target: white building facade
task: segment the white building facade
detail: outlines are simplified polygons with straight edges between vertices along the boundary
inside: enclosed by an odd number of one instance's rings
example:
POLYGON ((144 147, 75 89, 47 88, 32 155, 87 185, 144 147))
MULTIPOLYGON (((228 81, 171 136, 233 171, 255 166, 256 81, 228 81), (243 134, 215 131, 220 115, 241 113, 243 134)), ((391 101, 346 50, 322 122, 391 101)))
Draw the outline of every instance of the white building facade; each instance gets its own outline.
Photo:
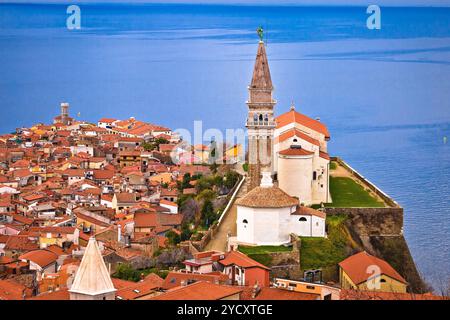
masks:
POLYGON ((298 199, 290 196, 279 188, 273 186, 271 180, 269 172, 263 172, 263 179, 261 186, 253 189, 247 195, 236 202, 237 208, 237 236, 236 240, 239 244, 258 245, 279 245, 289 243, 291 233, 300 236, 325 237, 325 213, 309 208, 298 205, 298 199))

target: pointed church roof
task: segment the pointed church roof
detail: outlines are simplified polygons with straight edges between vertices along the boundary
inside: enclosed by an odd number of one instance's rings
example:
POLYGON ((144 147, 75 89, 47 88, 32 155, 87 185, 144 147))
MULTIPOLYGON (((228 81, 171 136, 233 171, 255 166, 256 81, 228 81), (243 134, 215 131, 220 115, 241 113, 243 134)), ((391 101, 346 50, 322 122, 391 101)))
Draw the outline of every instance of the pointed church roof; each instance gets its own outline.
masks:
POLYGON ((69 291, 71 292, 88 295, 97 295, 106 293, 116 291, 112 282, 108 271, 105 264, 97 242, 94 237, 90 237, 89 241, 72 285, 69 291))
POLYGON ((235 203, 239 206, 257 208, 279 208, 290 207, 295 206, 299 204, 299 200, 296 198, 290 196, 279 188, 274 186, 270 187, 264 187, 260 186, 256 187, 249 192, 242 198, 238 199, 235 203))
POLYGON ((260 40, 259 44, 255 63, 254 68, 253 75, 250 87, 258 89, 273 89, 272 82, 268 62, 264 42, 260 40))

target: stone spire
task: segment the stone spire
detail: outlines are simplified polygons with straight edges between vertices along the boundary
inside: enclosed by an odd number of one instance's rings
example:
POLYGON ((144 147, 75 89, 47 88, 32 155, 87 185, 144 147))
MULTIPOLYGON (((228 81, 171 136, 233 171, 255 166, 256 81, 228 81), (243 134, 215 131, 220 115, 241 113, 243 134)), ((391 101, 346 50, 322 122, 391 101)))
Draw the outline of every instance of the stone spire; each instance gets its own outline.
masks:
POLYGON ((264 42, 260 40, 258 47, 253 73, 252 79, 250 87, 257 89, 265 89, 272 90, 273 88, 269 67, 268 61, 265 48, 264 42))
POLYGON ((97 242, 94 237, 91 237, 86 248, 80 265, 77 271, 75 278, 71 287, 69 290, 71 300, 115 300, 115 289, 104 261, 97 242))

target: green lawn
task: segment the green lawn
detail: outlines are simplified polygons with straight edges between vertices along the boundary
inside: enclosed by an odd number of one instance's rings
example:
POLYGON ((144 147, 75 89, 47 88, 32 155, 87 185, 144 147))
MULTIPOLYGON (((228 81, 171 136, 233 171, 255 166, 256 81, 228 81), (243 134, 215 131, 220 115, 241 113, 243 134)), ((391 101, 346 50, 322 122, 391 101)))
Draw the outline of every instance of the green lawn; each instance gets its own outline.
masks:
POLYGON ((247 255, 254 254, 262 254, 274 252, 283 252, 292 251, 292 247, 286 246, 239 246, 238 248, 240 252, 241 252, 247 255))
POLYGON ((384 207, 383 202, 380 202, 361 186, 352 179, 347 177, 330 177, 330 191, 333 202, 329 204, 325 204, 325 206, 332 207, 384 207))
POLYGON ((351 238, 344 224, 346 217, 344 216, 328 216, 326 222, 328 229, 328 238, 310 237, 301 237, 301 269, 304 270, 322 268, 324 279, 329 280, 336 280, 337 274, 337 264, 347 257, 347 249, 353 245, 351 238))
POLYGON ((291 251, 293 247, 279 246, 238 246, 238 250, 248 256, 252 259, 266 266, 270 266, 272 261, 272 257, 269 253, 278 252, 284 252, 291 251))

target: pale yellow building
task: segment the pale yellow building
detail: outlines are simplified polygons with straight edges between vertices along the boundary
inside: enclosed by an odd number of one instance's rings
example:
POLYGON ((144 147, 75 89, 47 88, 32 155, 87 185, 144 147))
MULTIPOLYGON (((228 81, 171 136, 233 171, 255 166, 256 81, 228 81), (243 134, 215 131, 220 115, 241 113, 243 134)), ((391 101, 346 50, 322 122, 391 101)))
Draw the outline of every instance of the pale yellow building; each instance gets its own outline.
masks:
POLYGON ((362 291, 369 291, 392 292, 405 293, 408 285, 407 281, 394 269, 385 261, 369 254, 367 252, 363 251, 348 258, 339 263, 339 272, 340 284, 342 289, 354 289, 362 291))

